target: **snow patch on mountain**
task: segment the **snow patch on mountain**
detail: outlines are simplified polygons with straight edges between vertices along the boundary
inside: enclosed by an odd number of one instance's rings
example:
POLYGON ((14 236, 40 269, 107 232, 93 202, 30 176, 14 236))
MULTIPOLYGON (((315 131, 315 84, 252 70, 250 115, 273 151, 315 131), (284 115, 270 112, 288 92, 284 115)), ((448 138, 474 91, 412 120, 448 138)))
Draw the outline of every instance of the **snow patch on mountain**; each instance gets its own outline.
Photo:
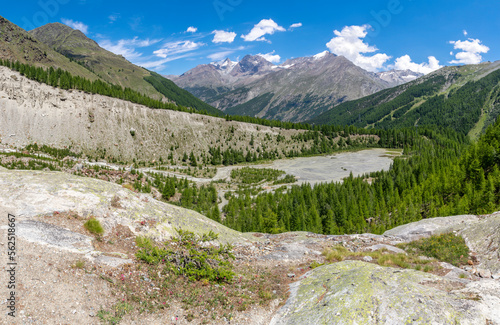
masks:
POLYGON ((324 51, 322 52, 317 54, 313 56, 314 61, 315 60, 318 60, 323 58, 327 56, 327 55, 331 53, 328 51, 324 51))

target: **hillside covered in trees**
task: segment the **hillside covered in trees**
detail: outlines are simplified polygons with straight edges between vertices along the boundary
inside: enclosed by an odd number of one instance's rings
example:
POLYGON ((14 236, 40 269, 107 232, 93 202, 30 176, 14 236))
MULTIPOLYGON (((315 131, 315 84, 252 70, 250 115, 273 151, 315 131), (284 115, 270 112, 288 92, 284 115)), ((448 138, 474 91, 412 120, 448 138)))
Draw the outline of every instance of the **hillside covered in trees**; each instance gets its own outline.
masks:
POLYGON ((393 88, 384 90, 372 95, 357 100, 344 103, 337 106, 310 121, 312 123, 318 125, 324 124, 349 125, 360 127, 391 129, 426 126, 449 127, 460 133, 466 134, 470 132, 474 137, 483 132, 488 125, 493 123, 500 113, 500 73, 498 62, 460 67, 446 67, 434 73, 409 83, 393 88))
POLYGON ((427 218, 463 214, 484 214, 493 212, 500 207, 500 159, 498 155, 500 148, 500 122, 496 121, 476 143, 470 144, 463 135, 452 130, 441 132, 431 129, 408 129, 395 132, 406 140, 401 144, 404 148, 404 156, 396 158, 390 171, 373 173, 362 178, 349 177, 341 183, 293 186, 289 189, 283 188, 273 193, 268 193, 252 196, 250 191, 242 190, 232 197, 224 210, 226 217, 223 223, 231 228, 243 231, 254 231, 275 233, 289 231, 308 231, 327 234, 362 233, 366 232, 381 233, 396 226, 427 218))

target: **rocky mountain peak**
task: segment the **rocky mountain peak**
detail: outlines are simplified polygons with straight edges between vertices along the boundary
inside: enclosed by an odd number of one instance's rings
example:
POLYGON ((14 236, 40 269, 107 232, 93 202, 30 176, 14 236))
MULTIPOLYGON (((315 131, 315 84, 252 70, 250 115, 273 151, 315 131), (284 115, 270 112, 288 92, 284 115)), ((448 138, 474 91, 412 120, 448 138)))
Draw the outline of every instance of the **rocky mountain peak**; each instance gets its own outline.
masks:
POLYGON ((416 72, 406 69, 408 70, 392 70, 380 72, 376 74, 379 78, 385 81, 391 85, 391 86, 395 86, 401 84, 415 80, 424 75, 421 73, 416 72))
POLYGON ((224 60, 216 62, 212 62, 210 65, 214 67, 223 73, 230 73, 234 67, 239 63, 231 61, 229 58, 224 59, 224 60))
POLYGON ((234 77, 242 74, 249 75, 261 74, 270 71, 274 65, 261 56, 257 55, 246 55, 233 69, 231 73, 234 77))

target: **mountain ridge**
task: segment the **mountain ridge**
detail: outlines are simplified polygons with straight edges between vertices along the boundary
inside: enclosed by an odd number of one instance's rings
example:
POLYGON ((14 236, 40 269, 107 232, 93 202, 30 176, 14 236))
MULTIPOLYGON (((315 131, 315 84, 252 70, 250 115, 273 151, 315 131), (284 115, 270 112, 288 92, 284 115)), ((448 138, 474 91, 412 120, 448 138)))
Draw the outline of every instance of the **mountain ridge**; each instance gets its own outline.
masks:
MULTIPOLYGON (((312 56, 290 59, 279 65, 275 65, 259 55, 247 55, 240 61, 236 63, 228 59, 198 66, 179 76, 169 76, 175 83, 216 107, 229 114, 256 116, 261 118, 276 119, 287 121, 303 121, 315 116, 333 106, 345 101, 356 99, 405 81, 403 77, 411 79, 412 73, 408 71, 399 73, 394 71, 392 78, 383 78, 378 74, 368 72, 358 67, 344 57, 325 51, 312 56)), ((413 73, 414 79, 422 75, 413 73)))
POLYGON ((39 40, 63 55, 77 62, 92 71, 102 79, 110 83, 117 84, 123 87, 134 89, 151 97, 157 99, 161 99, 162 95, 150 84, 145 81, 143 77, 147 77, 151 74, 148 70, 134 65, 120 55, 115 54, 100 47, 97 42, 89 38, 80 31, 60 23, 50 23, 30 31, 29 33, 39 40))
POLYGON ((100 47, 98 43, 84 35, 81 31, 75 30, 68 26, 58 23, 48 24, 28 32, 0 16, 0 59, 27 64, 45 68, 61 69, 75 76, 79 76, 91 81, 99 80, 110 84, 132 89, 153 99, 184 106, 217 115, 223 115, 220 111, 205 103, 167 79, 135 65, 126 60, 123 56, 112 53, 100 47))
POLYGON ((388 89, 357 100, 341 104, 308 121, 313 124, 330 124, 353 125, 359 127, 371 127, 387 129, 401 127, 411 127, 421 125, 437 125, 454 128, 456 131, 468 133, 475 138, 500 115, 500 61, 472 65, 444 67, 412 82, 388 89))

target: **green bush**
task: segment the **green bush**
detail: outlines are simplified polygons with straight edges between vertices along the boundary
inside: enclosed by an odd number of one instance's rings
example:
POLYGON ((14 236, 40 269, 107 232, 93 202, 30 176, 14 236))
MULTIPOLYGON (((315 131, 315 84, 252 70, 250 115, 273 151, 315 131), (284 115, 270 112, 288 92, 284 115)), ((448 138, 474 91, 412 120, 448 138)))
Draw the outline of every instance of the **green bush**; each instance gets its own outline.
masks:
POLYGON ((104 230, 98 219, 92 218, 85 222, 84 226, 89 232, 93 234, 100 235, 104 233, 104 230))
POLYGON ((232 269, 232 264, 230 260, 235 258, 232 252, 232 246, 228 244, 217 247, 207 245, 206 243, 216 240, 219 236, 211 231, 201 236, 197 235, 192 232, 177 229, 178 237, 173 239, 170 243, 165 243, 164 247, 157 247, 149 238, 139 237, 136 240, 136 244, 140 249, 135 256, 146 263, 156 265, 161 265, 167 273, 173 272, 174 274, 184 276, 193 281, 204 279, 215 282, 230 282, 234 276, 232 269))

